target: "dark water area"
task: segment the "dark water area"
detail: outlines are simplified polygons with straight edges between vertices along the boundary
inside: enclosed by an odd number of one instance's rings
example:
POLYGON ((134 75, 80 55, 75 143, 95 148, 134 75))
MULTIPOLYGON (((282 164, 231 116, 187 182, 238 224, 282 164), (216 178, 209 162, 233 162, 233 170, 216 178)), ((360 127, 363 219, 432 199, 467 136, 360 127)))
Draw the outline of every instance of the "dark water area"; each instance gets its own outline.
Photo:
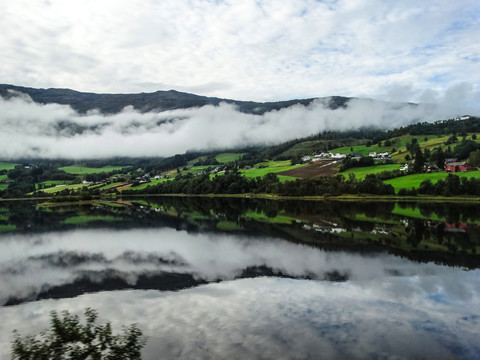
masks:
POLYGON ((245 359, 413 359, 480 359, 480 205, 453 203, 276 201, 252 199, 156 197, 74 204, 57 204, 46 206, 37 202, 0 202, 0 359, 9 359, 9 346, 14 328, 22 334, 36 333, 47 327, 49 312, 66 310, 80 315, 87 306, 98 310, 101 320, 111 321, 115 328, 136 322, 148 339, 143 355, 145 359, 201 359, 222 358, 245 359))

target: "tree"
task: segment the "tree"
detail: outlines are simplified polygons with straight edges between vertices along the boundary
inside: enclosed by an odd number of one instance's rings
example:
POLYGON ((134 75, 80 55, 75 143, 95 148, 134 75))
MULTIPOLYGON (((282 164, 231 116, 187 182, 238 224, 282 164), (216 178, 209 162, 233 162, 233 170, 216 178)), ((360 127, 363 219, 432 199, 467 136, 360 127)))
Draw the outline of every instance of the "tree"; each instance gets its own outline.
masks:
POLYGON ((141 359, 141 350, 146 341, 142 336, 142 332, 134 325, 123 327, 122 335, 113 335, 110 323, 102 325, 96 324, 97 314, 95 310, 88 308, 84 312, 85 324, 81 323, 79 317, 71 314, 67 311, 62 312, 60 317, 54 310, 50 316, 50 329, 42 331, 39 335, 22 338, 15 330, 11 348, 12 352, 12 359, 61 360, 80 360, 84 359, 99 360, 124 360, 141 359))
POLYGON ((422 171, 423 167, 425 163, 425 160, 423 156, 422 152, 420 148, 418 148, 415 154, 415 161, 413 165, 413 171, 417 173, 422 171))
POLYGON ((471 152, 468 159, 468 163, 473 166, 479 167, 480 165, 480 150, 476 150, 472 152, 471 152))

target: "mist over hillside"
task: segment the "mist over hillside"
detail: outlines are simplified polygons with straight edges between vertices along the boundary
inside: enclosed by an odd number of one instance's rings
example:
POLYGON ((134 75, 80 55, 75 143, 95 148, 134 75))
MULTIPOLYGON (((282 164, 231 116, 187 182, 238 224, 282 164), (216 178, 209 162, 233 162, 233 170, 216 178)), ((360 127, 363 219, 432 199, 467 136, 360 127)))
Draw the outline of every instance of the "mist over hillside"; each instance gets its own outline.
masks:
POLYGON ((417 122, 432 121, 464 115, 462 110, 433 104, 395 103, 356 98, 334 97, 263 103, 238 101, 200 96, 171 90, 136 94, 105 94, 83 93, 67 89, 36 89, 0 84, 0 124, 2 128, 0 136, 0 150, 4 159, 26 158, 30 157, 83 159, 88 158, 107 158, 117 156, 137 157, 146 156, 169 156, 191 150, 202 151, 258 145, 269 145, 314 134, 326 130, 350 130, 365 127, 389 129, 417 122))

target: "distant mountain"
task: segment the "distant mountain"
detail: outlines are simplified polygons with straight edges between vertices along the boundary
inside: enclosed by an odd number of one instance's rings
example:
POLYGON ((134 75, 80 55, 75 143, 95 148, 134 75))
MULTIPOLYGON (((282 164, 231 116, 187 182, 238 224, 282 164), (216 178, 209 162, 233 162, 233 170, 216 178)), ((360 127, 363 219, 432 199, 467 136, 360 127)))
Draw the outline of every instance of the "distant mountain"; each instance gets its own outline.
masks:
MULTIPOLYGON (((198 107, 206 105, 218 105, 222 102, 235 104, 242 113, 261 114, 274 110, 278 110, 298 104, 308 106, 315 98, 273 102, 266 102, 240 101, 194 95, 173 90, 165 91, 158 91, 151 93, 121 94, 101 94, 80 92, 69 89, 60 89, 54 88, 40 89, 4 84, 0 84, 0 96, 6 99, 16 96, 10 90, 28 94, 36 103, 45 104, 57 103, 70 106, 80 113, 85 113, 90 110, 97 109, 104 114, 114 114, 119 112, 125 107, 130 105, 141 112, 160 111, 198 107)), ((332 110, 345 106, 351 98, 334 96, 325 98, 332 110)))

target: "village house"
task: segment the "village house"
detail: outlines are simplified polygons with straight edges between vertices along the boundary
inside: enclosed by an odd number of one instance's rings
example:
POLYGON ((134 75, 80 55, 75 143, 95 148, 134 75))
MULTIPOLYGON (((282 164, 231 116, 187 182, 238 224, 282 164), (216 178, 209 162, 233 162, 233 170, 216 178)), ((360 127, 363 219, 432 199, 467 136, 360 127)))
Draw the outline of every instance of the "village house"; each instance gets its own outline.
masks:
POLYGON ((464 172, 471 171, 470 165, 468 163, 464 162, 449 162, 451 163, 446 163, 445 166, 444 172, 450 172, 454 173, 459 172, 464 172))

